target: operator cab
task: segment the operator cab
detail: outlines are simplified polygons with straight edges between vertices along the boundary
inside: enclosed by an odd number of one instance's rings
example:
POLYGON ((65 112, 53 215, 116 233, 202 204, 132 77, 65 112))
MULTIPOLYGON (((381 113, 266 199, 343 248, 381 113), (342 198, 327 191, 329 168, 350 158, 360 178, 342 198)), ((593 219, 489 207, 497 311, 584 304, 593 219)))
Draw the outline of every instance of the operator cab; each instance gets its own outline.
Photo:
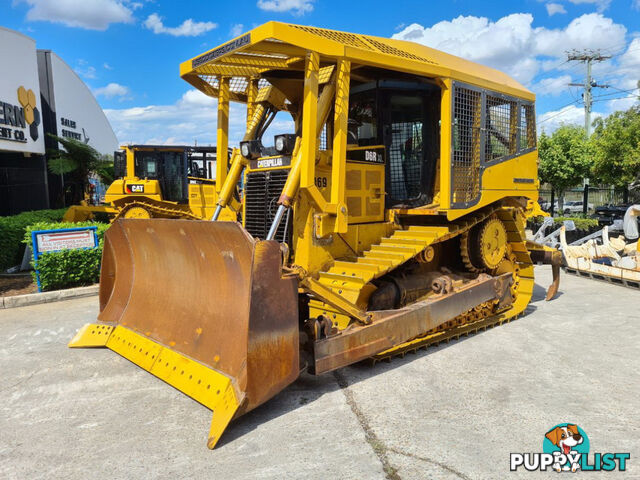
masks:
POLYGON ((140 145, 130 145, 124 150, 114 151, 114 177, 121 179, 126 177, 158 181, 162 197, 165 200, 185 204, 188 200, 188 183, 212 183, 215 179, 216 147, 166 146, 140 145), (133 160, 134 172, 127 172, 127 150, 133 151, 133 160))
MULTIPOLYGON (((385 163, 385 208, 409 208, 427 205, 433 203, 437 164, 440 154, 440 114, 441 92, 440 87, 430 79, 408 76, 399 77, 388 71, 377 69, 362 69, 357 73, 366 80, 358 81, 352 79, 350 89, 347 144, 347 160, 385 163), (370 151, 360 147, 371 147, 370 151)), ((275 136, 275 147, 264 147, 261 138, 275 115, 275 111, 265 114, 255 139, 241 142, 241 154, 247 158, 254 159, 291 153, 295 138, 293 134, 275 136), (277 142, 284 141, 289 148, 280 149, 277 142)), ((286 74, 288 80, 302 83, 302 76, 292 77, 290 72, 272 72, 265 77, 273 84, 284 89, 288 85, 281 83, 286 74)), ((332 150, 331 115, 320 138, 320 150, 332 150)), ((296 122, 299 130, 302 123, 296 122)))
POLYGON ((352 85, 350 98, 348 126, 349 130, 348 139, 349 146, 384 146, 385 173, 386 179, 386 207, 415 207, 430 204, 433 199, 436 168, 440 147, 440 88, 433 83, 395 80, 377 80, 356 86, 352 85))

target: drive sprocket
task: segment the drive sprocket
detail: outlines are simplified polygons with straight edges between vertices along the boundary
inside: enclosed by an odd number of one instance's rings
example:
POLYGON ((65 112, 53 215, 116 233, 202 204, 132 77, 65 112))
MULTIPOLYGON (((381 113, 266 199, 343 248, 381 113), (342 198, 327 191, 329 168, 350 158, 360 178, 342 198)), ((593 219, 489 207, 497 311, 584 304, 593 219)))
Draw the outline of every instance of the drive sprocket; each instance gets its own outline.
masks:
POLYGON ((462 234, 460 242, 462 260, 465 266, 469 271, 478 273, 480 272, 491 271, 497 268, 507 252, 507 233, 505 225, 497 216, 492 216, 462 234))

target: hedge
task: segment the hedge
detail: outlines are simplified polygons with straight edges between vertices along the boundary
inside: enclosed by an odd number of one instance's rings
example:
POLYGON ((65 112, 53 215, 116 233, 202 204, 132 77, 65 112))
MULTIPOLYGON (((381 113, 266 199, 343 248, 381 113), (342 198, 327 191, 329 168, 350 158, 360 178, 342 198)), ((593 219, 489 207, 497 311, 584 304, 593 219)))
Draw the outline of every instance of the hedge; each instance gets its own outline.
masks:
MULTIPOLYGON (((96 222, 81 222, 77 223, 59 222, 55 223, 39 222, 27 227, 23 242, 31 243, 31 230, 49 230, 90 226, 96 226, 99 243, 98 248, 85 250, 68 250, 57 252, 50 252, 42 254, 38 260, 38 270, 40 274, 41 291, 53 290, 93 284, 99 282, 100 266, 104 233, 110 225, 96 222)), ((35 269, 32 273, 35 283, 36 275, 35 269)))
POLYGON ((24 245, 22 241, 25 231, 28 226, 37 222, 55 222, 61 220, 67 209, 59 209, 57 210, 42 210, 25 212, 12 216, 0 217, 0 269, 1 271, 21 263, 22 259, 24 245))
MULTIPOLYGON (((588 230, 599 227, 598 219, 578 217, 554 217, 554 227, 559 228, 565 220, 569 220, 573 221, 575 225, 577 230, 588 230)), ((541 225, 544 219, 545 218, 540 216, 532 219, 534 224, 541 225)))
POLYGON ((570 220, 574 222, 576 229, 581 230, 589 230, 593 228, 599 229, 599 224, 597 219, 590 218, 568 217, 556 217, 554 224, 562 224, 565 220, 570 220))

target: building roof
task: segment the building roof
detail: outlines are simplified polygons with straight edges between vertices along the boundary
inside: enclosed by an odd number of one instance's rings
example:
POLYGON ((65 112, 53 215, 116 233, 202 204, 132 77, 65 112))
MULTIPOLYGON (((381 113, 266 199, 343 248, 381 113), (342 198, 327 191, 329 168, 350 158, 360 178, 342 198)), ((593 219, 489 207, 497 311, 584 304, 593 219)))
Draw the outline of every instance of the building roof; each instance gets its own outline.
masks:
POLYGON ((182 63, 180 67, 181 77, 208 95, 217 96, 218 76, 231 76, 232 100, 246 101, 246 91, 249 77, 259 77, 262 73, 272 70, 303 69, 306 51, 317 51, 324 66, 340 58, 352 61, 352 71, 357 66, 371 66, 431 78, 450 78, 481 87, 492 89, 529 100, 535 100, 535 95, 513 78, 502 72, 426 46, 407 41, 356 34, 313 27, 275 22, 268 22, 226 43, 182 63))

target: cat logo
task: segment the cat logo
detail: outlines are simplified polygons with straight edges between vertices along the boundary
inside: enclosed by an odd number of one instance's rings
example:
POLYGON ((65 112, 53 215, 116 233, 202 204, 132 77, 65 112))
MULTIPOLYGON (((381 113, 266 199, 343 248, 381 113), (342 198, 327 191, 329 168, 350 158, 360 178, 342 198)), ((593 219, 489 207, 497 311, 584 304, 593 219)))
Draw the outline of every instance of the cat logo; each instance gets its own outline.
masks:
POLYGON ((144 185, 142 184, 130 184, 126 186, 127 193, 144 193, 144 185))

